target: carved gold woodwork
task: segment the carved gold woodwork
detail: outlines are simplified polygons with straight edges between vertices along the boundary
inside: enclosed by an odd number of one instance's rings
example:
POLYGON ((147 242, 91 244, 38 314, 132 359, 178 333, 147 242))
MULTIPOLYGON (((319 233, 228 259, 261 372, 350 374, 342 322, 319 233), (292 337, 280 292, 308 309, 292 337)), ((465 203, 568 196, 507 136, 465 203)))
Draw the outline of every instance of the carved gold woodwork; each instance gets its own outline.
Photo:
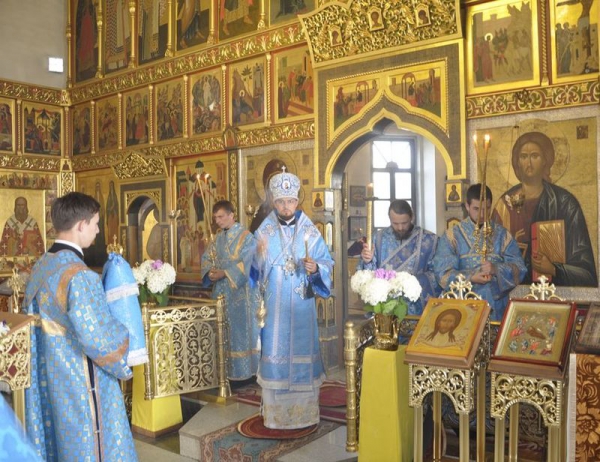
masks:
POLYGON ((31 324, 27 325, 1 338, 0 339, 0 381, 7 382, 11 390, 22 390, 30 386, 31 342, 30 328, 31 324))
POLYGON ((125 210, 129 210, 130 205, 139 197, 148 197, 153 201, 156 206, 158 210, 162 210, 162 203, 161 196, 162 198, 162 193, 161 189, 154 189, 150 190, 144 190, 127 192, 125 195, 125 202, 124 206, 125 210))
POLYGON ((542 110, 596 104, 600 103, 600 86, 598 80, 544 87, 526 89, 518 92, 514 91, 467 97, 466 102, 466 110, 468 119, 542 110))
POLYGON ((372 2, 362 1, 351 1, 347 3, 333 2, 324 4, 315 11, 299 17, 304 28, 312 59, 315 67, 337 60, 389 49, 410 48, 444 39, 449 40, 460 37, 460 23, 459 4, 458 0, 443 2, 432 0, 421 0, 418 5, 428 12, 427 23, 416 17, 417 8, 411 3, 382 3, 380 7, 372 2))
POLYGON ((120 179, 130 179, 158 175, 166 175, 167 173, 165 162, 162 157, 152 156, 144 156, 135 152, 127 152, 122 162, 111 165, 114 173, 120 179))
POLYGON ((230 42, 203 50, 164 61, 151 66, 147 66, 92 82, 88 84, 79 85, 71 89, 71 97, 74 104, 132 88, 147 85, 178 76, 202 70, 235 60, 261 54, 304 42, 304 36, 299 23, 293 23, 279 28, 270 30, 258 35, 230 42))
POLYGON ((238 151, 230 151, 228 154, 229 174, 229 178, 230 200, 233 205, 235 210, 238 210, 238 220, 240 220, 238 202, 239 194, 233 192, 238 192, 238 176, 239 172, 238 155, 238 151))
POLYGON ((169 297, 169 307, 157 307, 152 304, 142 304, 142 310, 145 335, 149 353, 150 362, 144 365, 145 387, 145 399, 150 399, 214 388, 219 388, 219 397, 226 398, 231 395, 226 374, 226 355, 227 347, 224 334, 226 321, 224 317, 224 303, 222 295, 218 300, 189 299, 180 297, 169 297))
MULTIPOLYGON (((485 368, 489 360, 490 352, 490 323, 488 319, 476 352, 473 366, 468 369, 449 368, 420 364, 409 364, 409 405, 414 408, 414 421, 415 425, 414 444, 414 451, 415 460, 421 460, 423 456, 423 398, 431 392, 433 395, 433 418, 434 422, 433 435, 434 440, 433 453, 434 460, 440 460, 442 451, 441 394, 445 394, 453 404, 455 410, 459 417, 460 439, 459 444, 460 460, 469 460, 469 414, 475 407, 475 396, 477 400, 477 442, 478 460, 482 460, 485 455, 485 368)), ((482 299, 479 295, 472 291, 472 284, 460 273, 455 280, 451 283, 448 291, 442 293, 441 298, 462 299, 482 299)))
POLYGON ((75 190, 75 176, 70 159, 63 159, 61 165, 61 170, 59 178, 59 197, 75 190))
POLYGON ((62 105, 66 104, 65 97, 68 92, 61 90, 47 88, 20 83, 5 81, 0 81, 0 95, 15 98, 28 100, 28 101, 45 103, 57 105, 62 105))
POLYGON ((20 155, 16 156, 11 154, 0 155, 0 168, 10 168, 26 170, 33 170, 51 172, 59 172, 61 159, 56 157, 52 158, 37 156, 20 155))
POLYGON ((509 374, 492 372, 492 397, 491 414, 492 418, 504 419, 507 411, 512 405, 518 402, 523 402, 531 404, 538 409, 546 426, 560 426, 562 419, 562 397, 564 382, 560 380, 541 379, 509 374))

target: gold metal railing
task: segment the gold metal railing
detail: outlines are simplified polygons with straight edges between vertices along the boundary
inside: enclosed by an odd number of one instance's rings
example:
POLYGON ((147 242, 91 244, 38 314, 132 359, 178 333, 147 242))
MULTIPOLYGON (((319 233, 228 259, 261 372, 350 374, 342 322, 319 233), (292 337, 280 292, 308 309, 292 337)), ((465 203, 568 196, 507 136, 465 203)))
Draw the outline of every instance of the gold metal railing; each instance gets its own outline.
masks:
POLYGON ((144 324, 144 332, 149 355, 149 363, 144 364, 145 392, 145 400, 217 388, 219 397, 224 399, 232 395, 227 377, 227 345, 224 297, 220 296, 217 300, 180 297, 171 296, 169 300, 169 305, 165 307, 158 307, 154 304, 142 303, 142 316, 144 324))

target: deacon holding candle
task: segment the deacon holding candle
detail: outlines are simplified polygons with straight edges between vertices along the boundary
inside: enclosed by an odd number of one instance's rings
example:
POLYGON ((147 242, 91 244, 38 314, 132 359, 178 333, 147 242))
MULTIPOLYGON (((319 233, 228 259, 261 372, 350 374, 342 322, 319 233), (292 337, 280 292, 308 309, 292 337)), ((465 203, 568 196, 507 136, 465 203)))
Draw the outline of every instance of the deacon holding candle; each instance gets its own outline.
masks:
MULTIPOLYGON (((413 211, 409 203, 404 200, 392 200, 388 212, 390 226, 378 232, 374 243, 371 238, 370 224, 372 227, 372 214, 367 207, 367 241, 363 246, 357 270, 374 270, 378 268, 382 268, 408 272, 417 278, 422 288, 421 296, 418 301, 409 303, 408 313, 414 315, 420 315, 429 298, 438 296, 439 288, 433 271, 432 260, 436 250, 437 236, 433 233, 415 225, 413 211)), ((367 204, 371 204, 371 211, 373 201, 367 197, 367 204)), ((366 188, 372 196, 372 185, 366 188)))
POLYGON ((258 372, 258 382, 262 388, 262 413, 265 426, 274 429, 297 429, 319 423, 319 389, 325 377, 319 346, 317 318, 314 294, 323 297, 329 297, 333 261, 321 234, 306 214, 297 209, 300 179, 284 169, 282 173, 274 175, 268 184, 273 198, 274 210, 265 218, 255 233, 260 249, 255 255, 250 276, 254 283, 264 287, 263 299, 266 310, 265 323, 261 333, 261 356, 258 372))

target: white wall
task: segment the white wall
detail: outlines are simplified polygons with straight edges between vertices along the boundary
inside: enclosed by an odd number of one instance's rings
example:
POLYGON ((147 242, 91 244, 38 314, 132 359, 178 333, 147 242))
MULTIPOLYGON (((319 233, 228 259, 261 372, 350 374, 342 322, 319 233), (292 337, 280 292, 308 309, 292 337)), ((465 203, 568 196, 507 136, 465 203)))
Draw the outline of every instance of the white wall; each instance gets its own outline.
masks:
POLYGON ((68 0, 0 0, 0 79, 55 88, 66 88, 67 50, 66 31, 67 9, 68 0), (64 72, 60 74, 48 71, 48 57, 61 57, 64 61, 64 72))

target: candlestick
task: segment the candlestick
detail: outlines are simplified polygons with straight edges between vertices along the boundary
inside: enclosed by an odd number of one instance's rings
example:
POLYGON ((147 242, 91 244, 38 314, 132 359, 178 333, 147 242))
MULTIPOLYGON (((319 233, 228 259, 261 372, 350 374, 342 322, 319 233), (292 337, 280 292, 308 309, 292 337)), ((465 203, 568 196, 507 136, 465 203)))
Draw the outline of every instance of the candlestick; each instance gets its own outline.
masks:
POLYGON ((310 260, 310 257, 308 251, 308 243, 309 237, 306 233, 304 239, 306 260, 310 260))
POLYGON ((367 218, 366 241, 367 245, 371 248, 372 242, 373 208, 374 194, 373 183, 368 183, 366 190, 367 197, 365 198, 367 211, 367 218))
POLYGON ((476 156, 479 157, 479 152, 477 140, 477 136, 475 133, 472 138, 473 140, 476 156))

